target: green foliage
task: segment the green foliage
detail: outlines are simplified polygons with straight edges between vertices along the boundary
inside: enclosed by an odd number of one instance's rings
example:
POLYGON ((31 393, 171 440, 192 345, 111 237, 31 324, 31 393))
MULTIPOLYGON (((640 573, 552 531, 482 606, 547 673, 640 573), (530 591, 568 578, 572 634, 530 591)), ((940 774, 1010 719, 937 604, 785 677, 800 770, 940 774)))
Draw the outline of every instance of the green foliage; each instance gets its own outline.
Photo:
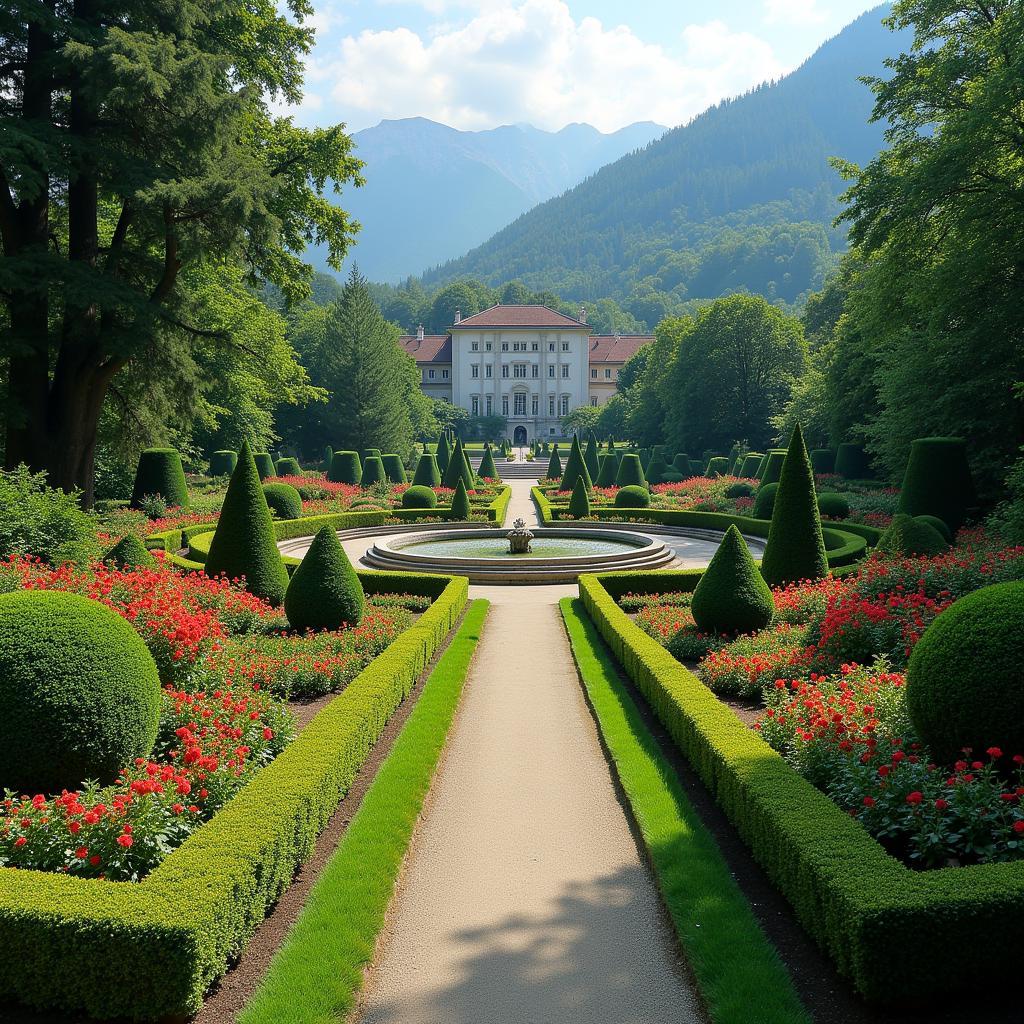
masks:
POLYGON ((479 476, 486 479, 500 480, 501 478, 494 462, 493 454, 490 446, 488 443, 485 447, 484 454, 480 464, 479 472, 479 476))
POLYGON ((665 460, 660 446, 656 446, 653 450, 650 458, 645 469, 645 477, 649 485, 653 485, 665 482, 664 478, 664 474, 668 469, 668 465, 665 460))
POLYGON ((782 468, 776 495, 769 534, 761 564, 762 576, 773 587, 791 582, 821 579, 828 573, 828 563, 816 497, 814 477, 801 430, 798 424, 794 430, 782 468))
POLYGON ((440 486, 441 478, 436 458, 432 453, 424 453, 419 458, 413 480, 413 485, 429 488, 440 486))
POLYGON ((691 608, 695 624, 702 633, 728 634, 747 633, 765 628, 771 622, 774 612, 774 603, 771 590, 761 575, 740 532, 735 525, 730 525, 717 550, 694 591, 691 608))
POLYGON ((912 443, 899 498, 898 511, 914 516, 929 515, 942 519, 953 534, 963 525, 967 510, 974 500, 974 494, 965 443, 962 438, 933 438, 916 438, 912 443))
POLYGON ((365 601, 363 587, 332 527, 325 524, 316 534, 311 545, 289 581, 284 600, 284 609, 290 624, 295 630, 336 630, 345 625, 354 626, 362 619, 365 601))
POLYGON ((778 482, 781 476, 782 469, 787 453, 786 449, 772 449, 766 455, 759 470, 759 483, 768 484, 778 482))
POLYGON ((155 661, 141 638, 127 621, 98 601, 58 591, 20 591, 0 596, 0 711, 4 724, 4 742, 0 746, 0 788, 31 794, 49 794, 76 788, 87 778, 109 784, 135 757, 148 755, 156 738, 160 711, 160 680, 155 661))
POLYGON ((627 453, 622 456, 618 467, 615 484, 620 488, 636 486, 646 489, 647 483, 639 457, 632 453, 627 453))
POLYGON ((367 448, 362 451, 361 456, 364 463, 367 459, 376 457, 377 458, 381 458, 382 454, 381 450, 377 448, 367 448))
POLYGON ((935 516, 925 514, 913 517, 919 522, 925 523, 937 531, 946 543, 951 545, 954 538, 954 534, 943 520, 935 516))
POLYGON ((446 434, 442 432, 437 443, 436 450, 436 456, 438 468, 443 477, 447 471, 450 459, 451 452, 446 434))
POLYGON ((408 480, 402 460, 400 456, 396 454, 385 454, 382 458, 384 469, 388 480, 393 483, 400 484, 406 484, 408 480))
POLYGON ((749 452, 743 459, 737 471, 736 475, 746 478, 755 478, 759 467, 763 457, 762 453, 753 452, 749 452))
POLYGON ((863 445, 851 442, 844 442, 837 446, 834 468, 835 473, 847 479, 857 480, 870 478, 872 473, 869 459, 863 445))
POLYGON ((719 477, 725 475, 729 472, 729 460, 727 457, 717 456, 710 459, 705 470, 704 475, 708 477, 719 477))
POLYGON ((437 495, 430 485, 414 484, 402 495, 402 507, 416 509, 432 509, 437 507, 437 495))
POLYGON ((96 522, 92 515, 81 509, 76 492, 68 493, 48 486, 44 474, 33 474, 23 465, 9 471, 0 470, 0 558, 5 559, 11 555, 27 555, 40 558, 54 566, 65 562, 86 563, 97 554, 96 522))
POLYGON ((301 477, 302 473, 301 467, 297 459, 293 457, 285 457, 278 459, 275 467, 276 475, 281 477, 288 476, 301 477))
POLYGON ((208 575, 224 575, 232 579, 245 576, 246 589, 276 606, 282 602, 288 582, 288 575, 277 547, 270 513, 248 442, 243 442, 238 463, 229 483, 223 502, 221 513, 205 564, 205 569, 208 575))
POLYGON ((449 459, 448 466, 444 474, 443 483, 445 487, 455 489, 461 480, 466 490, 472 489, 475 483, 473 474, 468 461, 461 438, 456 440, 456 442, 449 459))
POLYGON ((823 474, 832 474, 835 470, 836 452, 831 449, 815 449, 810 452, 810 458, 813 471, 816 475, 823 474))
POLYGON ((451 511, 451 518, 456 521, 469 520, 471 513, 470 504, 466 487, 463 480, 459 477, 452 500, 451 511))
POLYGON ((568 514, 575 519, 582 519, 590 516, 590 502, 585 480, 583 476, 578 475, 568 504, 568 514))
POLYGON ((261 482, 275 475, 275 469, 273 460, 268 452, 254 452, 253 457, 261 482))
POLYGON ((599 474, 598 446, 596 435, 590 429, 584 458, 591 481, 596 481, 599 474))
POLYGON ((358 452, 341 450, 334 452, 327 478, 333 482, 359 485, 362 480, 362 465, 358 452))
POLYGON ((370 456, 364 458, 363 463, 361 484, 365 489, 374 485, 387 482, 387 477, 382 459, 378 456, 370 456))
POLYGON ((210 476, 229 476, 234 469, 237 462, 237 452, 229 450, 219 450, 212 453, 210 459, 209 470, 210 476))
POLYGON ((758 486, 752 511, 753 518, 770 520, 772 517, 779 484, 777 482, 768 484, 762 484, 758 486))
POLYGON ((287 520, 298 519, 302 517, 302 499, 300 493, 294 486, 286 483, 271 483, 263 485, 263 492, 268 508, 277 519, 287 520))
POLYGON ((554 444, 552 448, 545 477, 552 480, 560 480, 562 476, 562 466, 557 444, 554 444))
POLYGON ((111 563, 120 568, 136 568, 151 569, 156 568, 156 560, 136 534, 129 533, 114 544, 103 557, 103 561, 111 563))
POLYGON ((882 535, 876 547, 877 551, 896 556, 932 556, 940 554, 948 550, 949 544, 937 529, 922 519, 918 519, 899 512, 882 535))
POLYGON ((158 495, 164 498, 169 506, 185 508, 189 505, 188 491, 179 453, 173 448, 156 448, 143 451, 140 455, 130 504, 137 509, 146 495, 158 495))
POLYGON ((677 452, 673 458, 672 463, 673 468, 683 476, 684 480, 692 475, 691 468, 691 461, 687 453, 683 452, 677 452))
POLYGON ((849 502, 845 496, 837 492, 824 491, 818 495, 818 507, 821 515, 834 519, 846 519, 850 513, 850 507, 849 502))
POLYGON ((940 764, 947 765, 959 757, 966 746, 979 758, 990 746, 1000 747, 1007 755, 1024 751, 1024 681, 1020 669, 1020 641, 1024 631, 1024 582, 1014 581, 985 587, 957 600, 933 621, 914 648, 907 669, 906 706, 917 733, 940 764))
POLYGON ((607 453, 602 453, 599 458, 599 468, 598 475, 595 481, 595 486, 604 488, 613 487, 615 484, 615 479, 618 467, 618 462, 615 452, 614 451, 607 453))
POLYGON ((578 437, 574 437, 562 476, 560 490, 571 491, 575 488, 576 480, 581 477, 583 478, 588 492, 592 489, 593 484, 585 461, 578 437))
MULTIPOLYGON (((646 486, 629 484, 620 486, 615 496, 615 508, 646 508, 650 506, 650 493, 646 486)), ((624 455, 624 459, 630 457, 624 455)))
POLYGON ((725 491, 726 498, 735 499, 741 497, 749 497, 755 493, 755 488, 750 484, 741 481, 728 486, 725 491))

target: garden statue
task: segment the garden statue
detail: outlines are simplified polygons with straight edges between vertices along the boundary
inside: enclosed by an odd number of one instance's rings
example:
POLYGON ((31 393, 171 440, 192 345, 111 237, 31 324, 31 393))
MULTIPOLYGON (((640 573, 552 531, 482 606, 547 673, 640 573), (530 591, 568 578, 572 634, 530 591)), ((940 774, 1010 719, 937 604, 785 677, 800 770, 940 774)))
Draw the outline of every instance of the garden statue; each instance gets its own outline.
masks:
POLYGON ((533 534, 527 527, 524 519, 518 517, 513 524, 513 528, 508 534, 509 546, 510 554, 523 554, 530 553, 533 534))

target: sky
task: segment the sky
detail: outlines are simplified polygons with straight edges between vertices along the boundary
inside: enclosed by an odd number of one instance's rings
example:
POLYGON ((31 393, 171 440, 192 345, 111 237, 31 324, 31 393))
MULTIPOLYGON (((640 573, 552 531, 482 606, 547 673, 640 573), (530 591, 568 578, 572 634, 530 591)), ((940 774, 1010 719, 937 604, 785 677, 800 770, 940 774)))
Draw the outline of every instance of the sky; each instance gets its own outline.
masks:
POLYGON ((606 132, 646 119, 671 127, 687 121, 717 101, 793 70, 827 39, 877 2, 868 0, 632 0, 328 0, 314 0, 317 43, 307 60, 305 94, 301 105, 287 110, 305 126, 345 123, 354 132, 387 119, 422 116, 468 131, 521 122, 554 131, 571 122, 587 122, 606 132))

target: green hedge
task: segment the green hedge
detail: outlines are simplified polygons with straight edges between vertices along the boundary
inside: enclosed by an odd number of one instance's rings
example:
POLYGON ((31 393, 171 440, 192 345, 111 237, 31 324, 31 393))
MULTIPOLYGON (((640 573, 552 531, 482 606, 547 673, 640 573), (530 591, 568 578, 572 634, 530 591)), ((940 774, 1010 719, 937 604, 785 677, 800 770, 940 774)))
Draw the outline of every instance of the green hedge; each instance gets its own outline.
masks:
POLYGON ((694 574, 669 572, 580 577, 580 590, 585 606, 609 645, 674 741, 703 780, 775 885, 785 894, 802 923, 864 996, 875 1001, 929 998, 948 990, 984 991, 985 984, 1003 984, 1017 973, 1024 936, 1024 862, 914 872, 892 857, 854 820, 803 778, 681 664, 629 619, 606 588, 606 581, 622 592, 660 584, 663 591, 686 590, 694 574))
POLYGON ((168 506, 186 508, 189 503, 189 496, 180 456, 176 449, 169 448, 153 448, 142 451, 139 458, 130 503, 131 507, 139 508, 144 497, 151 495, 160 496, 164 498, 168 506))
POLYGON ((414 574, 360 573, 368 593, 427 593, 436 598, 426 612, 313 718, 287 749, 140 883, 113 882, 16 869, 0 869, 0 997, 43 1008, 85 1012, 97 1018, 126 1017, 141 1020, 188 1016, 199 1008, 204 993, 225 971, 292 880, 296 868, 311 854, 317 835, 329 819, 390 718, 457 619, 467 601, 467 579, 414 574))

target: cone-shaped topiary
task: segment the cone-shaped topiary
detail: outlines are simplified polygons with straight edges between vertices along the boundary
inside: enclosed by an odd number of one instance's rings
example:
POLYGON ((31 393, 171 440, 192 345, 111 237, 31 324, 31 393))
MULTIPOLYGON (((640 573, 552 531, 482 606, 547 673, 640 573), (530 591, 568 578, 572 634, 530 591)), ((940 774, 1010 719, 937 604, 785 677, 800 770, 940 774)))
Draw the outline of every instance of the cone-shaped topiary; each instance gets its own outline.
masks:
POLYGON ((941 519, 935 516, 924 514, 913 517, 918 521, 925 523, 934 528, 943 538, 948 544, 952 545, 955 534, 950 529, 948 525, 941 519))
POLYGON ((837 446, 833 472, 847 479, 866 479, 871 477, 870 461, 863 445, 854 443, 844 443, 837 446))
POLYGON ((288 582, 288 575, 277 547, 270 513, 251 451, 247 442, 243 442, 237 466, 231 478, 223 503, 220 517, 205 564, 207 574, 214 576, 223 574, 232 579, 244 576, 249 591, 277 606, 282 602, 288 582))
POLYGON ((561 484, 559 489, 563 491, 571 491, 575 486, 576 480, 582 476, 588 491, 592 489, 592 483, 578 438, 574 437, 562 476, 561 484))
POLYGON ((720 477, 727 474, 729 467, 729 458, 721 456, 717 456, 710 459, 706 467, 704 475, 710 478, 720 477))
POLYGON ((771 520, 777 492, 779 487, 778 483, 759 484, 752 510, 753 518, 771 520))
POLYGON ((451 518, 455 520, 468 520, 471 514, 468 494, 463 480, 460 478, 457 483, 451 506, 451 518))
POLYGON ((237 453, 229 450, 219 450, 212 453, 209 466, 209 474, 214 477, 221 476, 227 476, 231 474, 237 462, 237 453))
POLYGON ((583 476, 578 476, 568 504, 568 514, 575 519, 581 519, 589 516, 591 511, 589 497, 583 476))
POLYGON ((846 496, 837 492, 824 491, 818 495, 818 505, 821 515, 831 519, 839 520, 848 518, 850 511, 850 506, 846 496))
POLYGON ((738 476, 750 479, 755 478, 763 456, 762 453, 750 452, 743 459, 737 471, 738 476))
POLYGON ((810 458, 813 471, 817 475, 833 474, 835 466, 835 452, 831 449, 815 449, 810 452, 810 458))
POLYGON ((614 452, 601 454, 599 461, 599 470, 597 479, 594 484, 599 487, 610 487, 614 486, 618 465, 616 457, 614 452))
POLYGON ((893 556, 933 556, 948 551, 949 545, 941 533, 928 523, 903 513, 898 513, 879 539, 875 550, 893 556))
POLYGON ((441 478, 435 455, 425 452, 419 459, 413 480, 414 485, 431 488, 440 486, 441 478))
POLYGON ((799 423, 794 430, 782 468, 767 541, 761 565, 762 576, 773 587, 796 581, 821 579, 829 572, 815 490, 814 477, 799 423))
POLYGON ((679 452, 674 456, 672 464, 675 470, 681 474, 684 479, 691 476, 690 459, 687 453, 683 452, 679 452))
POLYGON ((126 620, 99 601, 61 591, 18 591, 0 596, 0 709, 4 740, 0 747, 0 786, 21 793, 58 793, 63 789, 75 790, 86 778, 109 784, 134 758, 148 756, 157 735, 161 704, 160 679, 156 663, 139 634, 126 620))
POLYGON ((494 462, 492 451, 488 443, 485 447, 479 470, 479 476, 483 478, 496 480, 497 481, 501 479, 494 462))
POLYGON ((362 466, 358 453, 354 451, 342 450, 334 453, 328 473, 328 480, 341 483, 359 485, 362 479, 362 466))
POLYGON ((995 745, 1008 756, 1024 752, 1024 678, 1020 665, 1020 639, 1024 632, 1024 581, 1012 581, 984 587, 957 600, 930 624, 912 651, 907 670, 905 700, 912 723, 935 761, 945 766, 962 756, 962 749, 969 746, 976 758, 995 745))
POLYGON ((562 466, 557 443, 555 443, 552 448, 547 470, 546 474, 546 478, 552 480, 559 480, 562 475, 562 466))
POLYGON ((149 495, 158 495, 164 498, 168 506, 185 508, 189 503, 188 490, 179 453, 173 448, 154 448, 145 450, 140 455, 130 503, 133 508, 139 508, 143 498, 149 495))
POLYGON ((474 482, 473 477, 464 453, 461 437, 456 443, 449 457, 448 466, 443 478, 444 487, 455 489, 460 479, 467 490, 472 489, 474 482))
POLYGON ((967 510, 974 502, 974 492, 964 439, 952 437, 930 437, 917 439, 912 442, 897 509, 912 516, 932 515, 942 519, 954 534, 964 524, 967 510))
POLYGON ((303 559, 292 575, 284 601, 285 612, 292 627, 297 630, 336 630, 345 625, 354 626, 361 620, 365 603, 363 587, 332 527, 324 525, 318 532, 303 559))
POLYGON ((402 508, 427 509, 437 508, 437 496, 435 492, 430 486, 414 484, 402 496, 402 508))
POLYGON ((776 482, 780 480, 782 468, 787 454, 786 449, 773 449, 768 452, 761 468, 761 473, 758 479, 763 484, 776 482))
POLYGON ((596 436, 593 431, 590 431, 587 442, 584 458, 591 481, 596 480, 599 473, 598 446, 596 436))
POLYGON ((263 485, 264 496, 268 506, 275 518, 283 520, 289 520, 301 518, 302 514, 302 499, 297 489, 288 483, 270 483, 263 485))
POLYGON ((615 508, 645 508, 650 506, 650 493, 646 486, 634 485, 630 484, 619 488, 615 496, 615 508))
POLYGON ((729 526, 719 547, 700 580, 693 594, 691 609, 695 624, 702 633, 733 634, 751 632, 765 628, 773 618, 774 606, 772 592, 759 571, 738 528, 734 524, 729 526))
POLYGON ((157 568, 157 560, 148 550, 141 539, 136 534, 127 534, 111 547, 103 557, 103 561, 111 563, 122 569, 142 568, 149 569, 157 568))
POLYGON ((662 453, 662 446, 655 446, 650 459, 645 469, 645 477, 648 484, 652 486, 663 482, 663 474, 668 468, 662 453))
POLYGON ((382 458, 384 470, 388 480, 393 483, 400 484, 404 484, 408 482, 404 466, 399 455, 395 454, 385 454, 382 458))
POLYGON ((387 478, 382 459, 378 456, 373 456, 364 458, 361 485, 365 488, 381 483, 387 482, 387 478))
POLYGON ((617 487, 637 486, 646 488, 647 482, 639 458, 636 454, 630 453, 622 456, 618 469, 615 482, 617 487))
POLYGON ((275 475, 274 463, 271 455, 267 452, 258 452, 253 454, 253 458, 261 481, 266 479, 275 475))
POLYGON ((451 451, 446 434, 443 431, 439 436, 436 448, 436 459, 439 471, 443 478, 448 468, 450 459, 451 451))

